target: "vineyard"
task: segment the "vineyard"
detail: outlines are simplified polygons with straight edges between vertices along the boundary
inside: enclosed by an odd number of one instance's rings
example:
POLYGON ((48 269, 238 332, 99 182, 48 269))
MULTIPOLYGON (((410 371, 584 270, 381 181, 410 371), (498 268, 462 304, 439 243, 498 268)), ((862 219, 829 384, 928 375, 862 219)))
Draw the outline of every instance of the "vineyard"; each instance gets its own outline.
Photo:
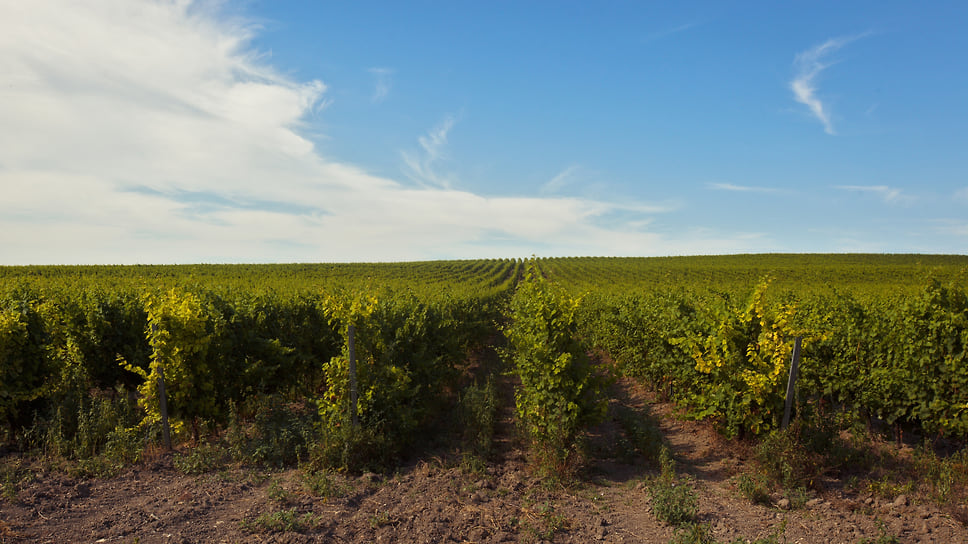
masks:
MULTIPOLYGON (((616 415, 609 408, 615 380, 631 380, 682 410, 686 417, 711 423, 726 438, 770 440, 780 425, 794 340, 803 339, 794 406, 798 425, 860 424, 899 441, 915 439, 964 445, 968 429, 968 257, 913 255, 739 255, 718 257, 504 259, 380 264, 0 267, 0 452, 32 453, 67 462, 78 475, 113 475, 160 448, 169 432, 184 470, 205 472, 210 459, 224 456, 243 464, 278 467, 305 465, 317 471, 386 472, 460 429, 459 447, 467 463, 483 463, 492 450, 500 397, 497 382, 513 388, 513 415, 536 475, 546 480, 566 480, 581 471, 587 430, 616 415), (487 363, 480 354, 496 350, 501 356, 487 363)), ((644 428, 626 415, 621 418, 625 429, 644 428)), ((655 447, 645 454, 658 466, 660 455, 655 447)))

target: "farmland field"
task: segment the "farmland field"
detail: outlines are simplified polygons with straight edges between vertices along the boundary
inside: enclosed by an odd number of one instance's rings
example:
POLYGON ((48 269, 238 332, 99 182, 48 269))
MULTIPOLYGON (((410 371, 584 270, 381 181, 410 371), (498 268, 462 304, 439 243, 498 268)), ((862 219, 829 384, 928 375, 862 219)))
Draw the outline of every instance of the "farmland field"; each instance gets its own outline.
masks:
POLYGON ((154 541, 178 532, 184 541, 285 539, 289 541, 397 539, 408 530, 427 541, 667 541, 701 533, 710 539, 797 537, 814 543, 835 529, 845 543, 894 534, 913 540, 966 539, 968 391, 968 255, 737 255, 716 257, 506 259, 358 264, 0 267, 0 541, 57 539, 74 524, 85 528, 73 538, 154 541), (792 429, 779 431, 794 340, 803 344, 792 429), (173 496, 141 501, 139 508, 156 514, 137 518, 112 497, 127 490, 149 494, 142 481, 173 496), (694 513, 681 495, 679 517, 663 510, 663 489, 691 489, 699 499, 694 513), (409 488, 467 506, 448 510, 407 494, 409 488), (793 526, 820 515, 817 531, 793 526), (176 451, 164 451, 164 418, 176 451), (98 510, 116 509, 128 518, 106 518, 98 510), (190 529, 192 516, 206 520, 207 529, 190 529))

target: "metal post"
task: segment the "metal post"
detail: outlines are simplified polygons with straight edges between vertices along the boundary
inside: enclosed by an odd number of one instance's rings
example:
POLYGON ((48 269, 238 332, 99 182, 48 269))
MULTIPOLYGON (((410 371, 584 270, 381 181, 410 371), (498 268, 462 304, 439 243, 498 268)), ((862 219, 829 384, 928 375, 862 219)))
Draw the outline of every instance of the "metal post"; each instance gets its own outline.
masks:
POLYGON ((786 429, 790 421, 795 388, 795 383, 797 379, 800 356, 802 337, 798 336, 795 340, 792 357, 787 389, 784 413, 781 425, 781 429, 786 429))

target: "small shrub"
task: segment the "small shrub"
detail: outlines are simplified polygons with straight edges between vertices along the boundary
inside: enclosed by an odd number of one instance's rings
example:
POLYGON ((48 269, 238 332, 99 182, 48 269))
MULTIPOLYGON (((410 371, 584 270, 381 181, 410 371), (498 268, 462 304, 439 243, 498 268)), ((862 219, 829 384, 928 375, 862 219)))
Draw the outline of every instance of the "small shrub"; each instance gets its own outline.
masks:
POLYGON ((803 445, 800 440, 800 428, 797 424, 782 431, 775 431, 764 437, 755 449, 755 457, 765 476, 783 488, 812 487, 817 483, 822 469, 818 457, 803 445))
POLYGON ((968 449, 962 449, 956 454, 946 458, 938 457, 929 445, 925 445, 918 452, 915 458, 914 470, 936 503, 941 506, 957 500, 966 492, 965 488, 968 484, 968 449))
POLYGON ((269 485, 267 492, 267 497, 271 500, 283 504, 289 503, 291 493, 283 487, 278 480, 273 480, 269 485))
POLYGON ((346 486, 341 484, 335 480, 332 473, 326 469, 314 470, 308 465, 304 465, 302 472, 302 481, 303 485, 309 493, 315 496, 325 498, 332 498, 341 496, 346 493, 346 486))
POLYGON ((319 525, 321 517, 309 511, 301 515, 294 509, 290 509, 267 513, 263 513, 253 520, 244 519, 241 523, 242 528, 251 532, 304 532, 313 529, 319 525))
POLYGON ((30 479, 31 475, 19 459, 15 461, 5 461, 0 464, 0 498, 13 503, 19 503, 19 488, 24 481, 30 479))
POLYGON ((615 411, 616 417, 625 434, 631 442, 635 449, 651 463, 658 463, 660 453, 665 445, 665 439, 655 419, 648 412, 643 413, 625 406, 618 406, 615 411))
POLYGON ((716 541, 708 524, 691 523, 687 523, 677 529, 673 538, 667 544, 716 544, 716 541))
POLYGON ((650 491, 653 512, 658 519, 676 526, 680 526, 692 521, 698 513, 698 501, 697 496, 688 479, 681 478, 676 475, 674 467, 675 463, 670 450, 664 446, 660 452, 661 475, 650 485, 650 491))
POLYGON ((476 454, 485 457, 489 455, 493 446, 493 441, 499 398, 493 375, 489 375, 484 384, 474 384, 466 388, 460 399, 461 419, 464 426, 464 440, 476 454))
POLYGON ((309 465, 313 470, 330 469, 343 469, 356 473, 368 471, 382 472, 392 465, 395 446, 387 436, 378 433, 371 429, 349 425, 345 425, 332 429, 327 429, 309 452, 309 465))
POLYGON ((754 475, 742 474, 738 480, 738 489, 741 495, 753 503, 770 506, 771 502, 768 485, 765 479, 762 475, 754 475))
POLYGON ((187 475, 197 475, 217 470, 223 466, 224 462, 225 452, 218 444, 203 442, 184 454, 176 454, 173 459, 173 463, 176 469, 187 475))
POLYGON ((315 438, 314 413, 307 408, 285 403, 280 396, 268 396, 255 399, 250 407, 252 414, 250 422, 243 422, 236 407, 232 406, 229 412, 229 422, 226 434, 227 450, 236 461, 268 467, 281 468, 294 465, 301 459, 305 458, 315 438))
POLYGON ((538 539, 548 541, 552 540, 557 532, 567 529, 569 525, 568 519, 563 515, 557 513, 554 504, 550 502, 546 502, 531 512, 533 518, 536 523, 532 524, 529 520, 522 523, 524 529, 538 539))

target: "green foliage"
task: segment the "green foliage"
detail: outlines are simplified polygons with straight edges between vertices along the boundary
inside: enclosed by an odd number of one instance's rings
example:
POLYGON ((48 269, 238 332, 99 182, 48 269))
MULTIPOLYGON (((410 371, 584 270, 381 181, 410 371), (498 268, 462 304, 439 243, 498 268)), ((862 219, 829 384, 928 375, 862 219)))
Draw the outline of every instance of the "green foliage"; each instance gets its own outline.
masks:
POLYGON ((178 453, 173 458, 174 467, 181 472, 188 475, 197 475, 215 471, 223 467, 227 457, 227 452, 216 442, 202 442, 191 448, 185 453, 178 453))
POLYGON ((528 511, 529 515, 521 524, 526 534, 532 536, 538 540, 549 541, 553 540, 555 534, 568 528, 569 522, 567 517, 557 512, 554 503, 547 501, 528 511))
POLYGON ((823 462, 818 453, 807 448, 801 439, 800 427, 795 426, 783 431, 775 431, 762 439, 755 449, 755 457, 763 474, 771 481, 783 488, 790 489, 815 486, 823 468, 823 462))
POLYGON ((367 472, 384 472, 393 466, 398 454, 398 444, 393 442, 386 434, 379 433, 373 429, 360 426, 340 425, 333 428, 324 429, 319 436, 316 444, 310 449, 308 465, 312 470, 341 469, 356 473, 367 472))
POLYGON ((676 340, 693 358, 699 379, 693 384, 692 393, 686 400, 698 417, 712 416, 720 420, 727 437, 745 432, 760 434, 776 427, 782 414, 785 392, 785 385, 795 337, 804 334, 792 324, 797 308, 792 304, 768 305, 765 294, 771 280, 767 279, 757 285, 747 305, 740 308, 731 305, 728 299, 722 299, 722 304, 711 305, 708 310, 709 324, 703 328, 712 333, 688 336, 676 340))
POLYGON ((33 475, 30 470, 26 467, 21 459, 5 458, 0 461, 0 499, 14 503, 19 503, 19 493, 21 485, 33 479, 33 475))
POLYGON ((738 478, 738 489, 741 495, 754 504, 770 505, 771 501, 769 493, 769 485, 764 476, 756 474, 752 475, 744 474, 738 478))
POLYGON ((940 505, 945 505, 958 499, 957 490, 965 488, 968 484, 968 449, 962 449, 957 454, 947 457, 939 457, 928 444, 918 449, 914 465, 914 472, 919 480, 920 479, 935 502, 940 505))
POLYGON ((463 357, 463 349, 453 330, 454 325, 440 306, 421 301, 413 293, 382 290, 377 296, 366 292, 344 292, 327 298, 324 303, 330 322, 345 338, 343 353, 323 364, 325 391, 317 400, 324 435, 348 446, 362 446, 370 441, 369 437, 381 436, 381 447, 386 449, 383 457, 395 457, 411 445, 417 431, 429 425, 446 406, 439 392, 452 386, 457 376, 456 365, 463 357), (356 376, 358 396, 356 408, 361 432, 345 430, 351 425, 348 329, 351 324, 355 329, 356 376))
POLYGON ((688 479, 679 477, 675 471, 675 462, 670 451, 667 447, 663 447, 660 453, 661 474, 652 483, 649 488, 652 510, 657 519, 676 526, 681 526, 693 521, 698 513, 698 498, 688 479))
POLYGON ((339 497, 345 495, 349 489, 346 485, 339 482, 331 470, 327 469, 320 469, 314 470, 310 464, 302 465, 301 476, 302 482, 307 491, 314 496, 326 499, 339 497))
POLYGON ((295 532, 304 533, 317 527, 321 521, 321 517, 311 512, 300 514, 295 508, 260 514, 254 520, 242 519, 241 528, 251 532, 295 532))
POLYGON ((485 457, 492 452, 498 405, 498 392, 494 378, 491 374, 485 380, 483 384, 472 384, 466 388, 460 398, 461 420, 463 425, 465 442, 469 444, 471 451, 480 456, 485 457))
POLYGON ((302 406, 287 404, 279 396, 268 396, 255 399, 255 412, 244 446, 236 448, 238 460, 259 465, 280 468, 296 464, 300 459, 305 457, 314 441, 316 436, 313 414, 302 406))
POLYGON ((540 470, 551 476, 566 474, 574 460, 579 438, 587 426, 603 418, 607 407, 602 396, 603 379, 596 373, 577 334, 576 315, 580 302, 541 277, 535 265, 530 262, 524 281, 520 283, 511 300, 509 323, 504 330, 509 343, 505 355, 521 383, 515 394, 517 413, 529 439, 540 470))
MULTIPOLYGON (((675 535, 669 542, 669 544, 717 544, 717 540, 713 536, 711 527, 707 524, 701 523, 688 523, 677 528, 675 535)), ((785 538, 781 539, 785 532, 786 521, 784 520, 773 533, 765 537, 754 539, 735 538, 728 544, 780 544, 780 542, 786 542, 785 538)))
POLYGON ((877 537, 871 538, 865 538, 859 541, 858 544, 900 544, 900 539, 895 535, 888 533, 886 526, 882 521, 878 520, 878 529, 879 533, 877 537))
POLYGON ((643 412, 624 406, 618 406, 615 411, 615 415, 618 422, 636 450, 650 463, 658 464, 661 453, 668 446, 657 422, 647 411, 643 412))
POLYGON ((11 425, 22 413, 23 408, 29 403, 42 397, 50 388, 46 380, 52 366, 44 351, 46 335, 41 318, 36 309, 37 303, 29 299, 27 293, 21 293, 19 298, 4 304, 0 303, 0 421, 11 425))

